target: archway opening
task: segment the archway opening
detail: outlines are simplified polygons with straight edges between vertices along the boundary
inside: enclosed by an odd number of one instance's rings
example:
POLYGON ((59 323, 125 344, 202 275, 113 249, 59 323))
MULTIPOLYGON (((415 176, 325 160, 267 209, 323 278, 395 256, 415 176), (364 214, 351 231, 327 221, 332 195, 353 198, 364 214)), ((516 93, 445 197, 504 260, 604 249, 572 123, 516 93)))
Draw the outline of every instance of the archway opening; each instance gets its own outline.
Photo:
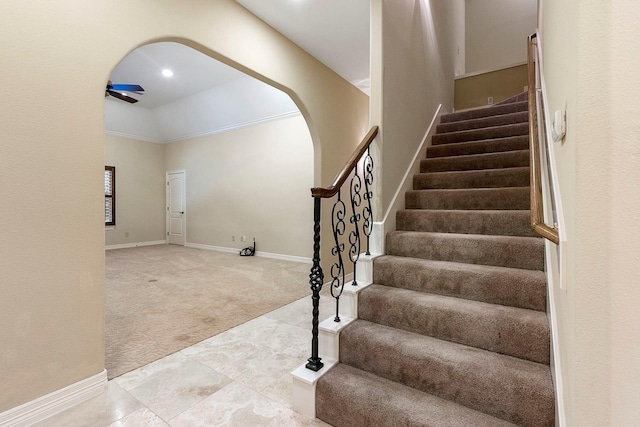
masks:
POLYGON ((124 93, 139 102, 131 104, 113 96, 105 98, 105 166, 115 167, 115 224, 105 228, 106 256, 106 366, 110 378, 169 354, 305 295, 308 289, 296 277, 306 277, 308 268, 304 262, 311 256, 312 207, 308 192, 314 181, 314 150, 308 126, 292 99, 283 92, 181 43, 159 42, 140 47, 125 57, 112 72, 110 79, 114 84, 137 84, 145 89, 144 94, 124 93), (167 246, 172 220, 168 214, 172 195, 167 189, 167 173, 185 171, 184 200, 182 219, 185 227, 184 239, 166 252, 153 251, 167 246), (256 263, 237 256, 240 249, 251 245, 255 236, 258 254, 277 260, 284 266, 260 270, 256 263), (239 274, 237 282, 256 284, 255 291, 234 289, 232 270, 239 274), (261 276, 260 280, 243 273, 243 263, 230 270, 230 262, 249 262, 246 268, 261 276), (181 247, 214 250, 193 257, 181 247), (292 284, 300 291, 283 293, 279 286, 292 284), (163 70, 171 70, 172 76, 163 76, 163 70), (191 316, 191 323, 179 324, 191 316), (225 301, 235 302, 230 309, 225 301), (252 297, 261 303, 250 303, 252 297))

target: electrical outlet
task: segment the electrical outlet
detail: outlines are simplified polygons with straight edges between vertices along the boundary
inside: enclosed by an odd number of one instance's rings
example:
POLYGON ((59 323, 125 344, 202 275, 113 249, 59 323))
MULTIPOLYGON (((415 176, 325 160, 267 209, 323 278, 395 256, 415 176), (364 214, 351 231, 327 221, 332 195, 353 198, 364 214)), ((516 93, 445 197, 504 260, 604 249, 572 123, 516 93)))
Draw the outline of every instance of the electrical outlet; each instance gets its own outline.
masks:
POLYGON ((487 99, 487 103, 488 105, 492 105, 494 102, 494 98, 491 96, 490 95, 487 99))
POLYGON ((237 240, 235 238, 235 235, 232 235, 231 240, 233 241, 237 240))
POLYGON ((246 242, 246 236, 242 236, 241 239, 242 242, 246 242))

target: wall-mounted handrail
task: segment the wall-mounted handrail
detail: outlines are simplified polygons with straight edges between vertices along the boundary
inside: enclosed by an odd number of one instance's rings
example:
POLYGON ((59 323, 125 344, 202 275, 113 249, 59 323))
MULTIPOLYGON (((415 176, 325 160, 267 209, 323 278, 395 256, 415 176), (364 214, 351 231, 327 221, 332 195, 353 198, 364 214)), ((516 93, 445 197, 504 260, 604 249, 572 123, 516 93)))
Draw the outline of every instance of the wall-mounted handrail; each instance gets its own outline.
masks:
POLYGON ((379 130, 378 126, 373 126, 358 146, 341 171, 336 176, 332 184, 328 187, 317 187, 311 189, 312 197, 317 198, 329 198, 334 196, 346 181, 346 180, 358 161, 369 148, 370 145, 377 135, 379 130))
POLYGON ((311 189, 314 205, 314 237, 312 265, 310 273, 310 286, 312 293, 312 330, 311 355, 305 367, 316 372, 323 367, 318 349, 319 309, 320 293, 324 283, 324 275, 320 262, 320 238, 321 202, 323 198, 331 198, 337 195, 331 213, 331 220, 333 239, 331 254, 335 259, 330 268, 331 281, 330 285, 331 295, 335 298, 336 306, 335 322, 340 322, 339 300, 345 285, 345 262, 353 262, 353 277, 352 286, 358 286, 356 275, 356 266, 360 256, 362 239, 366 240, 366 255, 370 255, 369 243, 373 222, 372 200, 373 196, 373 159, 371 155, 370 146, 378 133, 378 126, 373 126, 367 134, 329 187, 311 189), (349 196, 350 216, 346 205, 342 198, 342 188, 350 175, 349 196), (347 228, 347 222, 352 225, 347 228), (360 167, 359 161, 363 160, 360 167))
POLYGON ((559 234, 557 229, 545 223, 543 213, 543 200, 542 193, 540 152, 542 142, 538 130, 537 94, 536 68, 538 65, 538 61, 534 61, 534 54, 537 35, 534 34, 528 38, 528 96, 530 141, 530 183, 531 227, 534 232, 556 244, 559 244, 559 234))

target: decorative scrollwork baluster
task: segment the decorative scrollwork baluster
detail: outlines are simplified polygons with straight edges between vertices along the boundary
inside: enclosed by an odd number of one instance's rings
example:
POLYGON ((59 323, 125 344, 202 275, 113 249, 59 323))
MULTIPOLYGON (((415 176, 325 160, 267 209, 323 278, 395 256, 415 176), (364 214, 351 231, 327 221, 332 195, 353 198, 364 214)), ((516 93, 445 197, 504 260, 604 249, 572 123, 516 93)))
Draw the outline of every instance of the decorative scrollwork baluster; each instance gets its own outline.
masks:
POLYGON ((310 285, 312 292, 312 301, 313 305, 312 314, 312 354, 305 367, 316 372, 323 367, 319 353, 318 345, 319 311, 320 292, 323 286, 324 280, 324 274, 320 264, 320 230, 321 208, 321 198, 314 198, 314 239, 313 250, 314 250, 312 267, 310 273, 310 285))
POLYGON ((332 255, 337 258, 331 267, 331 294, 336 300, 336 315, 334 319, 335 322, 340 322, 339 311, 339 299, 343 291, 345 274, 344 264, 342 254, 345 249, 345 244, 340 242, 340 236, 343 236, 346 230, 346 225, 344 220, 346 215, 346 207, 344 203, 341 199, 341 189, 337 194, 337 198, 332 210, 332 229, 335 245, 332 249, 332 255))
POLYGON ((371 205, 371 201, 373 197, 372 187, 373 185, 373 170, 374 164, 373 159, 370 153, 370 148, 367 148, 367 153, 364 159, 363 165, 364 173, 365 191, 363 195, 364 200, 367 202, 363 209, 363 232, 366 237, 366 255, 370 255, 370 237, 373 226, 373 214, 371 205))
POLYGON ((353 176, 350 182, 350 197, 352 213, 350 221, 354 228, 349 232, 349 241, 350 245, 349 252, 349 257, 353 264, 353 278, 352 285, 357 287, 356 267, 359 257, 361 248, 360 239, 359 222, 361 218, 361 214, 357 210, 362 203, 361 189, 362 187, 362 181, 358 173, 358 169, 356 164, 353 176))

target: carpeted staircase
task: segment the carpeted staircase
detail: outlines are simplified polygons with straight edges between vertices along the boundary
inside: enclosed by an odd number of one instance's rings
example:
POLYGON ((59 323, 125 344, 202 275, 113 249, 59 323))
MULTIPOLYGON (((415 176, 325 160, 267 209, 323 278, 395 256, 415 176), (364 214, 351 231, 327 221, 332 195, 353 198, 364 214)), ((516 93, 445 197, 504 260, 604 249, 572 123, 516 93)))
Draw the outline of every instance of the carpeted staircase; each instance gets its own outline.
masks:
POLYGON ((421 166, 421 173, 414 176, 414 189, 406 194, 406 209, 397 214, 397 230, 386 235, 386 255, 374 260, 374 283, 360 293, 358 303, 359 318, 340 333, 340 363, 319 380, 316 391, 317 417, 334 426, 542 426, 554 426, 555 406, 550 367, 550 334, 546 311, 546 282, 544 274, 544 242, 530 231, 529 188, 528 117, 526 96, 520 95, 500 105, 444 115, 421 166))

